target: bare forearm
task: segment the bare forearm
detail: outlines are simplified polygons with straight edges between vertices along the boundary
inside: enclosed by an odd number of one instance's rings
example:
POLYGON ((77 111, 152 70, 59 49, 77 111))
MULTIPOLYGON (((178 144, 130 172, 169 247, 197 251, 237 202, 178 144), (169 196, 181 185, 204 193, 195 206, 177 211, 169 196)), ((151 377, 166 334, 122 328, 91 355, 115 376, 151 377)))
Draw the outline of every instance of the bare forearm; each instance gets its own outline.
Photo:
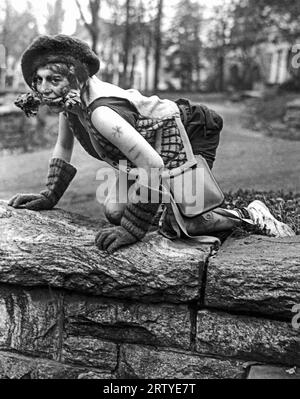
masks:
POLYGON ((63 160, 68 163, 70 163, 72 155, 74 143, 74 138, 73 134, 70 129, 67 121, 65 116, 62 114, 60 114, 59 119, 58 137, 57 140, 53 153, 53 158, 58 158, 63 160))
POLYGON ((73 149, 74 148, 68 148, 68 149, 63 147, 58 143, 57 143, 54 149, 52 156, 52 158, 58 158, 63 160, 68 163, 70 163, 72 155, 73 149))

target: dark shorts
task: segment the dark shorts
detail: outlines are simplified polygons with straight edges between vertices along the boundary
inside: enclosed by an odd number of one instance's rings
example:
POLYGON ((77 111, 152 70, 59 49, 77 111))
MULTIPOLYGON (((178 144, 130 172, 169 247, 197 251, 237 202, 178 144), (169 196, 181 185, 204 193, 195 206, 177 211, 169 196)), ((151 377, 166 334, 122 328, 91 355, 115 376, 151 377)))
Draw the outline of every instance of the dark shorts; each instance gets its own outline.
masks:
POLYGON ((217 147, 218 147, 220 138, 220 133, 223 127, 223 119, 214 111, 203 105, 198 104, 193 106, 187 99, 180 99, 176 101, 181 113, 181 118, 185 127, 191 143, 194 154, 203 156, 211 169, 215 160, 217 147))

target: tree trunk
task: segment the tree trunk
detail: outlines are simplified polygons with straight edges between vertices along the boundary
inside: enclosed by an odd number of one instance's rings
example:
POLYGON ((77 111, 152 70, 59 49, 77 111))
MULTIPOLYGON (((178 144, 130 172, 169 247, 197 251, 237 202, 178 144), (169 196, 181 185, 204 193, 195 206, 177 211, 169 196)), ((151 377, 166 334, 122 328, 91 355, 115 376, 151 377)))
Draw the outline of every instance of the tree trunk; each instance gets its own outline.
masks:
POLYGON ((200 26, 195 26, 194 31, 194 38, 195 42, 197 45, 197 51, 194 57, 195 63, 194 61, 196 79, 195 80, 195 89, 197 92, 200 88, 200 83, 201 79, 200 70, 201 69, 200 62, 200 55, 201 43, 199 37, 199 32, 200 26))
POLYGON ((132 56, 131 70, 130 75, 130 86, 131 88, 134 84, 135 71, 136 63, 136 53, 133 53, 132 56))
POLYGON ((101 0, 89 0, 89 10, 90 8, 92 22, 88 23, 83 13, 81 5, 79 0, 75 0, 82 20, 91 37, 92 43, 92 49, 97 55, 99 37, 100 33, 99 19, 100 19, 99 13, 101 4, 101 0))
POLYGON ((149 91, 149 70, 150 62, 149 57, 150 59, 151 45, 151 39, 152 39, 151 35, 151 31, 149 31, 146 36, 145 43, 145 61, 144 59, 145 65, 144 63, 145 69, 145 85, 144 89, 146 93, 149 91))
POLYGON ((161 33, 162 16, 163 4, 163 0, 158 0, 158 6, 156 22, 155 37, 155 63, 154 84, 154 90, 157 90, 159 85, 159 78, 161 62, 161 48, 162 42, 161 37, 162 31, 161 33))
POLYGON ((221 92, 225 91, 224 90, 224 67, 225 63, 223 51, 221 48, 221 53, 219 57, 219 60, 218 64, 219 68, 218 67, 219 73, 219 85, 218 90, 221 92))
POLYGON ((95 32, 91 32, 92 42, 92 49, 97 55, 98 47, 98 43, 99 31, 93 31, 95 32))
POLYGON ((0 68, 0 89, 4 90, 6 86, 6 67, 4 67, 4 64, 3 62, 3 68, 1 65, 0 68))
POLYGON ((99 18, 99 14, 101 2, 101 0, 90 0, 90 6, 92 18, 91 32, 92 40, 92 49, 97 55, 99 37, 100 33, 99 18))
POLYGON ((10 5, 7 0, 5 2, 5 12, 2 30, 2 37, 3 43, 0 43, 0 55, 1 59, 0 60, 0 69, 1 73, 0 75, 1 79, 0 84, 2 89, 6 89, 6 78, 8 62, 9 50, 9 48, 7 44, 8 26, 8 25, 10 21, 10 5))
POLYGON ((220 23, 221 27, 221 38, 220 36, 221 41, 221 45, 219 48, 218 68, 219 74, 219 85, 218 90, 222 92, 224 91, 225 87, 225 62, 226 52, 225 54, 226 48, 226 33, 227 23, 228 22, 223 19, 220 23))
POLYGON ((130 48, 131 42, 130 44, 131 39, 130 20, 131 0, 126 0, 126 16, 125 31, 123 45, 123 71, 121 77, 121 84, 123 88, 128 88, 128 65, 130 48))

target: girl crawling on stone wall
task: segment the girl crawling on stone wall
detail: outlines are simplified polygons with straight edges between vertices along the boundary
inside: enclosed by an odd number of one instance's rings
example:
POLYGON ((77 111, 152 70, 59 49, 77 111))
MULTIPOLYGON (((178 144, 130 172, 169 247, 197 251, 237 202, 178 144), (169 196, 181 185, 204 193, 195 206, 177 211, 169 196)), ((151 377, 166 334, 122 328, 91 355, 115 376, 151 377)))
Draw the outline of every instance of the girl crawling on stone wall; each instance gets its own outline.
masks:
MULTIPOLYGON (((23 75, 32 92, 21 96, 16 103, 28 115, 36 115, 39 106, 46 103, 54 113, 59 113, 59 125, 57 142, 50 162, 46 189, 39 194, 18 194, 9 201, 10 206, 38 211, 51 209, 57 204, 75 175, 76 169, 70 164, 75 136, 91 156, 107 162, 118 170, 119 178, 124 173, 128 181, 127 190, 134 183, 126 173, 135 168, 141 168, 149 172, 154 170, 159 177, 163 170, 172 170, 186 164, 187 160, 178 122, 178 117, 186 130, 194 155, 201 155, 212 169, 219 140, 219 134, 222 128, 222 120, 216 113, 201 105, 191 105, 189 101, 181 99, 177 101, 161 100, 157 96, 145 97, 135 90, 124 90, 117 86, 99 80, 95 75, 99 69, 99 60, 86 43, 76 38, 63 35, 38 37, 23 54, 21 63, 23 75), (126 171, 118 169, 121 160, 126 160, 128 167, 126 171), (157 137, 161 138, 157 147, 157 137)), ((191 236, 217 236, 220 232, 231 231, 242 224, 257 226, 263 234, 277 237, 294 236, 292 229, 274 218, 262 202, 254 201, 246 208, 227 210, 218 208, 192 218, 186 219, 184 229, 180 225, 170 206, 166 205, 160 219, 160 232, 170 239, 186 233, 191 236)), ((160 201, 130 201, 120 202, 119 184, 117 180, 117 189, 112 189, 105 202, 105 213, 112 226, 101 229, 96 237, 95 242, 98 247, 111 253, 123 246, 133 244, 143 239, 162 207, 160 201)), ((160 190, 159 178, 156 184, 149 180, 148 185, 151 191, 160 190)))

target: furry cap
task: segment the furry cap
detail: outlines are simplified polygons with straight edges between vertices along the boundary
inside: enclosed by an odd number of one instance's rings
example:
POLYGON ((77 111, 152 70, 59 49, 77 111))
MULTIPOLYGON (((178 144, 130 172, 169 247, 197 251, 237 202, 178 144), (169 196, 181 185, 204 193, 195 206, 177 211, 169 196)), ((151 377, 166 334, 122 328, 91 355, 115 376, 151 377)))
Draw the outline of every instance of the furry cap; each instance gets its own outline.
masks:
POLYGON ((85 65, 87 68, 90 76, 92 76, 98 72, 100 65, 100 61, 96 55, 85 42, 77 38, 61 34, 53 36, 44 35, 37 37, 25 51, 22 56, 21 63, 22 72, 25 80, 29 87, 31 87, 34 74, 39 67, 51 62, 70 63, 76 66, 80 63, 85 65))

